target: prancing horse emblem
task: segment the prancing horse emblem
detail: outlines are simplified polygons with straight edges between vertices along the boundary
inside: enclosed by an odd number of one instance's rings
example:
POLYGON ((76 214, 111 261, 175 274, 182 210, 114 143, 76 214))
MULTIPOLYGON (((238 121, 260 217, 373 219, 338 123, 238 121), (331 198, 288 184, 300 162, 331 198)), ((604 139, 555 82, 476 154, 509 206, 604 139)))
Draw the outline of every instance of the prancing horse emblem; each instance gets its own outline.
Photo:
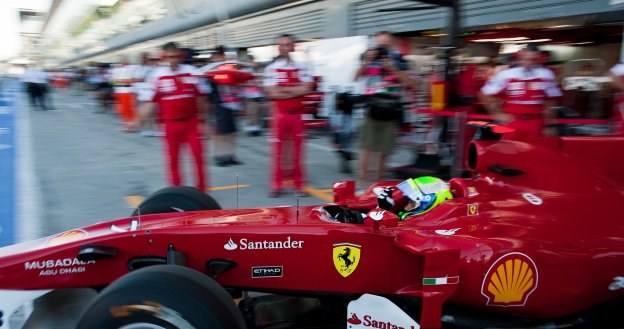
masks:
POLYGON ((361 246, 354 244, 344 242, 346 243, 338 243, 333 245, 333 259, 334 265, 339 274, 340 274, 344 277, 346 277, 353 273, 358 266, 361 254, 361 246))

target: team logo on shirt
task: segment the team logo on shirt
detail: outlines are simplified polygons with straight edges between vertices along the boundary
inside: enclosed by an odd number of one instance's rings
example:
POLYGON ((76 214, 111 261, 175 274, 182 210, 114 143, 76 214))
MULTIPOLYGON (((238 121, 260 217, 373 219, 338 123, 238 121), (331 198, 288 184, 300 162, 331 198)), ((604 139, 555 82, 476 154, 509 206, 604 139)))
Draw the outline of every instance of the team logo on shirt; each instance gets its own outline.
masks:
POLYGON ((528 83, 528 90, 544 90, 544 83, 542 82, 530 82, 532 83, 528 83))
POLYGON ((159 81, 158 86, 161 87, 167 88, 168 87, 174 87, 175 85, 175 84, 174 80, 170 79, 162 79, 160 80, 159 81))
POLYGON ((162 79, 158 81, 158 88, 159 92, 163 92, 163 93, 175 91, 176 87, 175 80, 171 79, 162 79))
POLYGON ((182 80, 182 83, 187 84, 195 84, 197 83, 197 79, 194 77, 184 77, 180 80, 182 80))

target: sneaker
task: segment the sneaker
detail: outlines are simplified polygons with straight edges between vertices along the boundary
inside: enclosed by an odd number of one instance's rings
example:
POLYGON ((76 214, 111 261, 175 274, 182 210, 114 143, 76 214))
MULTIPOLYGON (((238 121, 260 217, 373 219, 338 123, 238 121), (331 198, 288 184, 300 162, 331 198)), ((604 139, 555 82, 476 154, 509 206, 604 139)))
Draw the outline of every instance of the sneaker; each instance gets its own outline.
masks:
POLYGON ((230 165, 230 164, 229 160, 222 156, 215 156, 215 162, 217 166, 221 167, 225 167, 230 165))
POLYGON ((154 136, 154 132, 150 130, 143 130, 140 132, 140 136, 143 137, 150 137, 154 136))
POLYGON ((271 190, 268 195, 269 198, 277 198, 281 196, 282 195, 282 191, 280 190, 271 190))
POLYGON ((163 137, 165 136, 165 132, 163 131, 153 131, 153 135, 151 136, 156 137, 163 137))
POLYGON ((235 157, 234 156, 230 156, 228 162, 229 164, 234 165, 243 165, 244 163, 239 160, 235 157))

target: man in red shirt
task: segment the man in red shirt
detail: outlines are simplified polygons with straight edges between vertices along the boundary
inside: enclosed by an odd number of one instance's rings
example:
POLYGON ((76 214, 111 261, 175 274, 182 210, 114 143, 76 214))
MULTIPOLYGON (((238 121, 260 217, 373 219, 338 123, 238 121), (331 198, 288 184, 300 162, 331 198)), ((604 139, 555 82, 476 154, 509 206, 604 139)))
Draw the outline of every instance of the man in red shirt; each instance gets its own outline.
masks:
POLYGON ((557 114, 550 108, 553 104, 552 99, 563 95, 557 86, 555 77, 552 71, 536 64, 540 53, 534 47, 522 49, 518 54, 520 65, 500 72, 487 81, 480 94, 481 99, 488 112, 493 115, 497 121, 510 127, 516 129, 515 138, 520 138, 556 135, 556 127, 554 123, 557 114), (500 98, 502 104, 496 98, 500 98))
POLYGON ((609 74, 613 81, 614 86, 620 91, 624 91, 624 62, 617 64, 610 69, 609 74))
POLYGON ((182 185, 179 167, 179 160, 180 146, 185 143, 189 145, 194 158, 196 177, 196 187, 202 191, 206 190, 207 181, 204 168, 202 137, 200 129, 204 116, 200 116, 199 112, 205 110, 204 95, 208 92, 208 88, 200 83, 198 78, 193 75, 195 68, 190 65, 181 64, 183 59, 181 51, 175 43, 169 42, 163 46, 163 59, 169 65, 156 67, 147 79, 148 88, 144 97, 150 101, 149 109, 141 113, 142 118, 150 115, 156 103, 159 107, 160 117, 164 124, 166 146, 168 158, 169 183, 174 186, 182 185))
POLYGON ((273 144, 271 178, 270 185, 271 190, 269 194, 270 197, 278 197, 282 194, 283 174, 282 162, 284 157, 290 160, 292 167, 292 173, 297 196, 307 196, 303 189, 304 175, 302 165, 302 148, 304 136, 304 124, 302 117, 304 95, 312 90, 313 80, 305 64, 294 61, 289 54, 294 51, 295 39, 292 35, 285 34, 277 38, 279 55, 265 70, 265 78, 264 82, 267 97, 273 101, 272 140, 273 144), (292 153, 285 156, 283 151, 284 141, 292 141, 293 146, 289 149, 292 153))

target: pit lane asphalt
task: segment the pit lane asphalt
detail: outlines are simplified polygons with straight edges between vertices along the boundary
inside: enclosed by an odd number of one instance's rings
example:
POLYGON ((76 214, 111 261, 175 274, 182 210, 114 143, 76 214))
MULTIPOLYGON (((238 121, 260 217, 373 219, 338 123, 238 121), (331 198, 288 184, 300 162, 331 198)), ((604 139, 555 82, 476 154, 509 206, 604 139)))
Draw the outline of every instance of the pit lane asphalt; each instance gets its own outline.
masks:
MULTIPOLYGON (((68 89, 57 89, 52 91, 52 101, 55 111, 36 111, 31 109, 24 93, 17 98, 18 109, 22 111, 20 127, 29 126, 28 131, 22 131, 18 136, 25 148, 31 147, 33 156, 29 159, 20 158, 17 164, 19 168, 33 167, 30 186, 20 186, 23 203, 28 205, 31 215, 18 217, 30 229, 27 238, 41 237, 106 220, 127 217, 132 212, 131 205, 166 185, 163 166, 163 146, 159 137, 142 137, 138 134, 119 131, 118 117, 111 113, 96 113, 100 110, 88 92, 68 89)), ((213 164, 210 144, 205 155, 211 187, 215 190, 208 192, 226 209, 296 205, 298 199, 291 195, 278 198, 268 198, 269 146, 266 136, 251 137, 239 132, 237 155, 244 164, 239 166, 218 167, 213 164)), ((305 164, 308 178, 306 190, 313 195, 299 199, 299 205, 313 205, 331 200, 331 185, 338 180, 355 178, 352 174, 339 173, 339 160, 330 143, 330 137, 324 133, 314 132, 309 134, 306 144, 305 164)), ((182 152, 185 182, 193 184, 190 153, 182 152)), ((411 151, 400 148, 393 156, 391 164, 401 165, 408 162, 411 151)), ((358 189, 365 188, 364 184, 359 184, 358 189)))

